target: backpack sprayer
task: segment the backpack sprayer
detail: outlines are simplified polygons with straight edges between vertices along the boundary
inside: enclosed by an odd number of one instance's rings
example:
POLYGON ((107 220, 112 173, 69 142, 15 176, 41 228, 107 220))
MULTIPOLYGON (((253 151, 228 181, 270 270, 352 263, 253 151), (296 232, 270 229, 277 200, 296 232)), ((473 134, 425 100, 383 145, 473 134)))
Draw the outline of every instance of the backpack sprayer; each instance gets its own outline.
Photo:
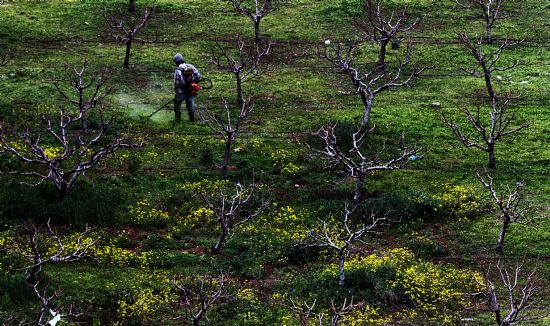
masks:
MULTIPOLYGON (((191 83, 189 86, 190 93, 194 96, 196 96, 201 89, 207 90, 213 88, 213 84, 211 80, 210 79, 206 77, 202 77, 199 81, 191 83)), ((174 103, 174 99, 171 99, 155 111, 146 117, 146 118, 150 118, 154 115, 159 112, 163 109, 170 104, 174 103)))

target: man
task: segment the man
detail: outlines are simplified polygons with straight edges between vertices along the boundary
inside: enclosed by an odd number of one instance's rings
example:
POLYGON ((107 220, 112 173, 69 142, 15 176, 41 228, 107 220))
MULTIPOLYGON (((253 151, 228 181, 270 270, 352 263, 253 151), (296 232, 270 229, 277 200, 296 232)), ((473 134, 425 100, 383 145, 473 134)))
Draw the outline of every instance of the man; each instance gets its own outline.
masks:
POLYGON ((174 103, 175 120, 178 124, 181 120, 181 106, 184 100, 185 101, 190 121, 194 122, 194 97, 196 94, 196 90, 192 88, 192 84, 198 82, 201 77, 200 73, 192 64, 186 64, 183 56, 179 52, 174 56, 173 60, 177 67, 174 73, 175 96, 174 103))

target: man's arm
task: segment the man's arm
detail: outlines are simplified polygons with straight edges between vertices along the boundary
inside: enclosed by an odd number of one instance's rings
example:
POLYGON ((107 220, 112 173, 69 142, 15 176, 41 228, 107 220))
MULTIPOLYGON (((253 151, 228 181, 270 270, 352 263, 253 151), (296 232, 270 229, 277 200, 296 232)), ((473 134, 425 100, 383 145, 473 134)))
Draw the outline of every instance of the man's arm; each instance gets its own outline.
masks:
POLYGON ((189 66, 193 71, 194 82, 195 81, 196 81, 200 80, 201 76, 201 74, 200 73, 196 67, 190 64, 188 64, 188 68, 189 66))
POLYGON ((183 87, 183 81, 181 69, 177 68, 174 73, 174 87, 176 92, 181 92, 181 91, 183 87))

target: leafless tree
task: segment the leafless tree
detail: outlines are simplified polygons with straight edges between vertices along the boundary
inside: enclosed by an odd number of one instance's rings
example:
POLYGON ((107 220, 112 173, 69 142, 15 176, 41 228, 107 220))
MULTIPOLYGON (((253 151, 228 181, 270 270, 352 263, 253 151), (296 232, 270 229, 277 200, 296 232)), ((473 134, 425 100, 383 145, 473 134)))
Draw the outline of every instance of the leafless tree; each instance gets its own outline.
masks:
POLYGON ((376 96, 387 89, 408 86, 413 79, 421 75, 421 73, 430 67, 419 68, 415 67, 405 75, 405 69, 410 64, 412 53, 412 43, 408 44, 405 56, 405 60, 399 62, 399 66, 393 72, 389 69, 381 70, 380 66, 376 65, 367 72, 363 73, 355 62, 356 57, 355 53, 361 42, 351 42, 346 45, 340 44, 332 45, 332 43, 326 42, 321 55, 349 77, 355 90, 360 97, 364 108, 364 112, 362 122, 362 127, 369 127, 370 116, 373 104, 376 96))
POLYGON ((490 270, 487 270, 484 274, 484 281, 479 283, 483 288, 483 292, 479 293, 483 296, 489 310, 495 314, 495 321, 497 326, 508 326, 517 325, 522 322, 531 322, 542 319, 550 315, 549 307, 538 306, 537 293, 543 290, 540 285, 540 281, 536 275, 536 268, 526 274, 526 278, 522 280, 523 263, 517 266, 513 272, 509 272, 500 262, 497 265, 497 269, 506 294, 508 309, 504 308, 506 303, 500 304, 499 299, 498 288, 491 279, 490 270))
POLYGON ((86 117, 86 113, 94 108, 102 102, 104 98, 111 94, 113 90, 112 86, 107 87, 105 77, 101 76, 97 78, 91 78, 88 82, 84 76, 89 64, 85 61, 81 69, 74 68, 71 77, 61 80, 54 81, 54 86, 62 97, 71 105, 76 108, 78 112, 82 114, 81 122, 84 133, 88 133, 88 123, 86 117), (67 91, 65 85, 70 89, 72 96, 67 91))
POLYGON ((221 170, 225 171, 228 170, 231 158, 231 150, 233 142, 242 130, 243 125, 254 107, 255 98, 248 96, 241 105, 240 110, 236 118, 233 118, 234 115, 229 105, 224 101, 223 105, 224 109, 224 113, 217 113, 207 107, 208 106, 203 107, 198 111, 201 118, 209 127, 213 131, 222 136, 225 143, 224 163, 221 170))
POLYGON ((503 253, 505 239, 506 233, 510 225, 514 223, 523 224, 529 224, 524 215, 526 211, 527 204, 523 190, 524 184, 521 182, 517 182, 513 190, 508 187, 508 194, 500 194, 495 190, 494 183, 494 179, 486 170, 484 179, 478 172, 478 178, 482 184, 491 194, 493 202, 497 207, 499 212, 501 223, 501 227, 497 244, 497 252, 501 254, 503 253))
POLYGON ((297 303, 294 299, 290 298, 289 299, 290 304, 289 307, 292 311, 294 313, 294 317, 300 326, 309 326, 312 319, 315 318, 317 314, 314 311, 316 303, 316 299, 310 304, 305 301, 301 303, 297 303))
POLYGON ((180 297, 179 303, 186 311, 186 317, 178 317, 174 319, 180 319, 185 318, 191 321, 193 326, 198 325, 204 317, 208 321, 207 314, 208 310, 213 306, 231 297, 226 288, 227 282, 226 276, 221 272, 219 278, 205 277, 192 282, 183 283, 174 278, 172 283, 179 293, 180 297))
POLYGON ((13 172, 26 176, 34 177, 40 179, 35 185, 48 181, 52 182, 58 190, 62 200, 74 184, 78 177, 94 167, 109 155, 122 148, 132 148, 142 146, 144 142, 138 143, 132 143, 121 137, 115 137, 107 142, 106 134, 114 120, 114 116, 107 120, 104 117, 102 110, 98 110, 99 119, 100 121, 98 130, 83 135, 74 130, 74 125, 83 123, 83 119, 93 110, 98 108, 97 103, 110 93, 110 88, 101 91, 103 84, 99 78, 95 83, 93 95, 89 101, 84 98, 84 91, 94 84, 94 79, 85 85, 81 80, 84 69, 77 71, 73 86, 76 91, 77 99, 72 98, 56 84, 60 93, 74 106, 79 108, 75 115, 61 107, 59 113, 59 122, 54 122, 47 113, 43 115, 42 120, 45 130, 40 133, 33 133, 27 126, 21 131, 16 131, 0 123, 0 151, 14 156, 24 163, 35 168, 24 171, 13 172), (49 139, 51 142, 42 142, 43 138, 49 139))
MULTIPOLYGON (((23 326, 28 325, 28 323, 26 319, 16 314, 12 314, 12 315, 8 317, 2 321, 2 326, 23 326)), ((1 0, 0 2, 0 6, 2 4, 1 0)))
POLYGON ((137 35, 145 26, 152 16, 154 10, 147 7, 139 18, 133 16, 129 19, 109 17, 106 11, 102 12, 103 17, 112 31, 113 32, 108 34, 115 40, 126 45, 125 60, 124 58, 123 68, 129 68, 129 64, 132 42, 148 43, 155 42, 155 41, 146 40, 138 38, 137 35))
POLYGON ((364 127, 360 126, 352 135, 351 144, 344 144, 342 140, 338 138, 335 131, 337 127, 337 123, 330 123, 323 126, 314 133, 323 141, 324 149, 317 149, 307 143, 306 146, 316 155, 328 162, 332 167, 343 166, 347 173, 348 177, 353 179, 356 183, 354 194, 354 201, 359 202, 363 199, 365 190, 365 181, 368 174, 377 171, 401 169, 406 165, 410 156, 416 154, 421 149, 414 147, 408 147, 404 141, 404 134, 400 134, 399 149, 389 159, 385 144, 380 151, 373 151, 365 145, 365 139, 367 135, 372 129, 368 130, 364 127), (343 146, 347 146, 351 149, 344 149, 343 146))
MULTIPOLYGON (((74 262, 82 260, 90 256, 89 251, 91 247, 95 245, 94 240, 89 237, 89 227, 76 238, 76 248, 67 249, 58 233, 53 230, 48 220, 46 231, 46 237, 50 240, 54 242, 54 248, 51 248, 47 254, 42 253, 41 247, 41 230, 31 223, 28 245, 15 242, 12 243, 14 252, 19 255, 28 260, 32 264, 25 268, 26 274, 26 283, 31 289, 39 301, 40 307, 35 320, 35 325, 43 326, 47 326, 47 314, 50 310, 58 313, 62 310, 62 306, 55 306, 54 303, 61 293, 58 289, 49 295, 48 291, 48 282, 45 277, 43 267, 53 264, 74 262)), ((72 307, 70 307, 66 316, 73 316, 72 307)))
MULTIPOLYGON (((355 309, 364 305, 364 303, 360 302, 356 304, 353 303, 353 298, 348 302, 347 297, 340 307, 336 305, 333 300, 331 303, 331 318, 327 325, 336 326, 340 324, 345 316, 351 313, 355 309)), ((325 315, 321 312, 318 317, 320 325, 322 324, 325 315)))
POLYGON ((235 187, 235 190, 232 194, 221 188, 217 194, 210 194, 208 190, 199 190, 198 193, 205 205, 212 210, 212 218, 216 220, 220 228, 220 232, 218 237, 218 241, 212 249, 213 254, 219 253, 223 247, 230 239, 236 229, 253 219, 267 209, 268 205, 268 201, 263 197, 258 201, 256 197, 259 185, 255 183, 246 188, 238 183, 235 187))
POLYGON ((296 321, 298 322, 300 326, 310 326, 310 320, 315 319, 315 324, 322 326, 326 325, 329 326, 337 326, 342 322, 346 315, 350 314, 355 309, 364 306, 364 301, 356 304, 353 303, 353 297, 348 303, 348 299, 346 298, 340 307, 336 305, 333 300, 331 303, 330 310, 330 319, 328 320, 324 318, 328 315, 323 312, 319 313, 315 313, 314 310, 316 304, 316 300, 311 304, 304 302, 298 305, 294 300, 290 299, 291 304, 290 309, 294 312, 296 321))
POLYGON ((134 12, 136 8, 136 4, 135 2, 137 1, 133 0, 128 0, 128 11, 130 12, 134 12))
POLYGON ((237 35, 235 42, 235 49, 228 49, 218 42, 215 47, 212 48, 212 59, 215 65, 221 69, 235 76, 237 87, 237 104, 241 106, 244 101, 244 98, 242 86, 243 82, 251 76, 257 73, 262 58, 270 53, 271 43, 269 40, 264 46, 258 44, 251 47, 247 45, 240 35, 237 35))
POLYGON ((367 0, 365 3, 364 16, 357 20, 356 25, 363 34, 362 38, 380 45, 377 66, 383 69, 386 64, 385 60, 387 47, 391 42, 393 46, 398 47, 400 40, 400 35, 414 29, 420 23, 421 18, 412 19, 412 13, 406 8, 400 11, 392 11, 389 15, 384 13, 383 0, 367 0))
POLYGON ((516 112, 509 112, 511 102, 519 98, 509 93, 502 97, 498 96, 493 85, 493 72, 499 72, 506 71, 519 65, 521 62, 517 61, 508 66, 502 67, 496 66, 506 48, 518 44, 507 40, 500 45, 496 50, 485 53, 482 46, 482 41, 479 37, 474 45, 465 33, 460 33, 459 38, 461 42, 472 56, 476 59, 477 68, 467 72, 477 78, 484 78, 486 87, 490 102, 489 121, 483 121, 481 110, 481 105, 477 105, 476 111, 468 108, 460 106, 459 109, 466 117, 469 123, 474 128, 473 133, 465 133, 458 124, 450 120, 441 112, 441 116, 443 120, 453 132, 456 138, 469 148, 471 147, 480 149, 488 154, 488 166, 491 170, 496 168, 495 146, 502 138, 515 133, 529 126, 528 124, 523 123, 515 127, 512 126, 516 119, 516 112))
POLYGON ((508 13, 504 13, 502 7, 506 0, 454 0, 461 8, 467 9, 471 11, 479 18, 483 20, 486 33, 486 40, 488 44, 493 44, 493 39, 492 30, 497 20, 502 19, 510 18, 516 14, 516 12, 508 13))
POLYGON ((374 212, 367 216, 362 219, 369 220, 367 224, 356 225, 350 219, 354 209, 350 209, 350 205, 346 203, 340 220, 335 223, 331 221, 321 220, 321 226, 313 228, 308 228, 308 235, 309 241, 305 246, 312 247, 319 247, 326 248, 333 251, 337 254, 339 272, 339 286, 344 286, 345 278, 345 267, 344 269, 345 260, 354 252, 360 251, 356 244, 362 243, 362 239, 368 232, 374 232, 376 228, 389 223, 389 220, 385 217, 378 217, 374 212))
POLYGON ((10 55, 11 55, 10 51, 3 52, 5 53, 0 54, 0 67, 6 66, 9 60, 10 55))
POLYGON ((238 14, 246 16, 253 22, 255 30, 255 44, 258 45, 261 43, 261 33, 260 24, 262 19, 270 13, 272 9, 271 4, 271 0, 254 0, 254 9, 249 9, 245 7, 245 0, 228 0, 233 6, 235 10, 238 14))

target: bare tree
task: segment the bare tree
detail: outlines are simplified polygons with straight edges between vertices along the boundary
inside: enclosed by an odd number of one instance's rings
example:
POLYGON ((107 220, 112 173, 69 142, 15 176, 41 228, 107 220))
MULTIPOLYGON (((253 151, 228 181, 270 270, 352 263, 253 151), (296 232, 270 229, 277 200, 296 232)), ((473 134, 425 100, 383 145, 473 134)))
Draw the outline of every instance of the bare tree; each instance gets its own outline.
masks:
POLYGON ((377 217, 374 212, 363 218, 369 222, 366 224, 355 225, 350 219, 354 209, 350 209, 347 202, 342 213, 342 217, 336 224, 325 220, 321 221, 321 226, 314 228, 308 228, 308 237, 310 241, 306 246, 311 247, 319 247, 326 248, 337 253, 339 276, 339 286, 344 286, 345 278, 345 261, 352 253, 360 250, 357 246, 358 243, 362 243, 362 239, 365 234, 372 232, 378 227, 390 221, 385 217, 377 217))
POLYGON ((208 321, 207 313, 210 308, 224 300, 231 297, 226 288, 227 277, 221 272, 219 278, 206 277, 198 279, 194 282, 188 282, 183 284, 174 277, 172 284, 178 291, 180 295, 179 304, 183 306, 186 310, 186 317, 178 317, 174 319, 180 319, 185 318, 191 321, 194 326, 199 325, 200 321, 204 318, 208 321))
MULTIPOLYGON (((349 301, 345 298, 343 303, 339 306, 335 305, 334 301, 331 302, 331 318, 328 325, 332 326, 336 326, 340 324, 345 316, 351 313, 355 309, 364 305, 364 303, 360 302, 356 304, 353 303, 353 297, 349 301)), ((324 314, 320 313, 318 317, 319 321, 319 324, 323 324, 324 314)))
POLYGON ((489 121, 484 121, 481 112, 481 106, 477 104, 477 109, 474 111, 464 107, 459 107, 459 109, 466 117, 469 123, 474 128, 473 133, 465 133, 457 123, 450 121, 441 111, 441 116, 443 120, 453 132, 456 138, 469 148, 471 147, 480 149, 488 154, 488 167, 491 169, 496 169, 496 165, 495 146, 502 138, 515 133, 529 126, 528 124, 523 123, 516 127, 512 127, 512 123, 516 120, 516 112, 509 112, 511 102, 519 98, 509 93, 502 97, 498 96, 493 85, 493 72, 499 72, 506 71, 519 65, 521 62, 517 61, 508 66, 500 67, 497 64, 501 57, 503 51, 509 47, 518 44, 507 40, 504 42, 495 50, 485 54, 482 45, 482 41, 479 37, 474 45, 465 33, 460 33, 459 38, 461 42, 475 59, 477 64, 477 68, 467 72, 477 78, 483 78, 485 83, 490 102, 489 121))
POLYGON ((511 274, 499 261, 497 268, 501 281, 504 286, 504 290, 507 303, 500 304, 498 290, 493 281, 491 281, 490 270, 487 270, 484 274, 484 280, 480 284, 484 290, 479 294, 483 295, 485 301, 490 311, 495 314, 495 321, 497 326, 508 326, 517 325, 522 322, 531 322, 542 319, 550 315, 549 307, 537 306, 538 302, 536 296, 539 291, 543 290, 540 285, 540 281, 536 276, 536 268, 528 273, 525 279, 522 278, 523 263, 517 266, 511 274), (502 308, 508 305, 508 309, 502 308))
POLYGON ((115 137, 109 141, 106 138, 106 134, 114 120, 114 116, 107 120, 104 119, 102 109, 98 111, 100 121, 98 130, 82 135, 74 130, 74 124, 83 124, 83 119, 93 110, 97 108, 96 104, 111 92, 109 87, 106 91, 101 92, 103 84, 99 79, 95 83, 93 94, 89 102, 83 98, 84 91, 94 83, 93 79, 87 85, 81 84, 83 69, 77 72, 74 87, 79 98, 75 100, 70 97, 56 85, 61 94, 79 110, 75 115, 61 107, 59 111, 59 122, 54 123, 47 113, 43 115, 42 122, 45 130, 40 133, 34 133, 27 127, 18 132, 0 124, 0 151, 14 156, 24 163, 36 167, 25 171, 16 171, 15 173, 40 179, 35 185, 48 181, 52 182, 58 190, 62 200, 74 184, 78 177, 94 167, 109 155, 122 148, 130 148, 142 146, 144 141, 138 144, 129 142, 121 137, 115 137), (43 138, 49 139, 49 142, 42 142, 43 138), (52 147, 57 150, 52 152, 52 147))
POLYGON ((236 184, 234 193, 228 193, 222 188, 217 195, 208 194, 208 190, 199 190, 198 193, 205 205, 212 210, 212 218, 216 220, 220 228, 217 244, 211 250, 213 254, 219 253, 223 247, 230 239, 236 229, 253 219, 264 211, 268 206, 268 202, 262 197, 257 205, 256 195, 259 185, 254 183, 245 189, 241 184, 236 184))
POLYGON ((352 85, 362 101, 364 108, 364 112, 361 125, 364 127, 369 127, 370 116, 373 104, 376 96, 387 89, 408 86, 413 79, 419 76, 425 70, 430 67, 419 68, 415 67, 404 77, 405 69, 410 63, 412 52, 412 43, 408 44, 405 56, 405 60, 399 62, 399 66, 393 73, 388 69, 381 70, 380 66, 376 65, 375 67, 364 73, 359 71, 358 65, 355 64, 355 52, 360 44, 359 42, 351 42, 347 45, 339 44, 332 46, 330 42, 326 42, 322 52, 322 56, 347 75, 351 80, 352 85))
POLYGON ((132 42, 149 43, 156 41, 148 41, 143 39, 137 38, 137 35, 145 26, 152 16, 154 10, 147 7, 139 18, 133 17, 126 20, 123 18, 108 17, 107 12, 103 10, 102 14, 109 27, 113 32, 109 34, 113 39, 126 45, 125 60, 124 58, 123 68, 129 68, 129 64, 132 42))
POLYGON ((299 326, 309 326, 311 318, 316 318, 317 313, 313 312, 317 301, 315 300, 310 305, 305 301, 301 303, 297 303, 294 299, 290 298, 289 299, 290 304, 289 307, 294 314, 294 319, 298 322, 299 326))
POLYGON ((353 179, 356 183, 354 194, 354 201, 359 202, 363 199, 365 190, 365 180, 368 174, 377 171, 401 169, 406 165, 410 156, 417 154, 420 149, 414 147, 408 147, 404 141, 404 134, 401 134, 399 142, 399 148, 391 158, 388 157, 385 144, 380 151, 373 151, 365 145, 364 141, 366 136, 372 129, 368 130, 364 127, 360 126, 352 135, 351 140, 351 144, 344 144, 337 136, 335 131, 337 126, 334 122, 323 126, 313 134, 320 137, 324 144, 324 149, 317 149, 307 143, 306 146, 315 154, 319 156, 326 161, 333 167, 343 166, 347 173, 348 177, 353 179), (346 146, 350 147, 348 150, 341 147, 346 146))
MULTIPOLYGON (((28 325, 28 323, 26 319, 16 314, 12 314, 12 315, 8 317, 2 321, 2 326, 23 326, 28 325)), ((0 2, 0 6, 2 4, 1 0, 0 2)))
POLYGON ((500 215, 501 227, 497 244, 497 252, 502 255, 503 251, 506 233, 510 225, 514 223, 527 225, 528 223, 525 218, 526 206, 525 194, 522 190, 525 185, 521 182, 517 182, 514 191, 508 187, 508 194, 498 194, 494 186, 494 179, 486 170, 485 174, 487 178, 483 178, 479 173, 477 174, 478 178, 482 184, 491 194, 493 202, 497 207, 500 215))
POLYGON ((421 18, 412 19, 412 13, 406 8, 400 11, 392 11, 389 15, 384 13, 383 0, 367 0, 365 3, 364 15, 361 19, 357 20, 356 25, 363 34, 362 38, 380 45, 377 66, 383 69, 386 64, 385 60, 387 47, 390 43, 397 48, 400 42, 400 35, 414 29, 420 23, 421 18))
MULTIPOLYGON (((50 225, 50 221, 48 221, 46 230, 48 239, 53 241, 55 247, 49 250, 47 254, 42 253, 41 247, 41 230, 31 223, 29 239, 29 243, 24 245, 16 242, 12 242, 15 253, 28 260, 32 264, 25 268, 26 272, 26 283, 31 289, 37 298, 40 306, 34 324, 40 326, 46 326, 47 322, 47 315, 48 311, 53 312, 57 316, 63 307, 54 305, 54 301, 58 298, 61 293, 58 289, 49 295, 48 291, 48 282, 45 277, 43 268, 48 265, 60 263, 66 263, 79 261, 90 256, 88 251, 95 243, 88 235, 90 231, 89 227, 76 238, 76 247, 71 249, 67 249, 58 233, 53 230, 50 225)), ((66 316, 74 316, 72 306, 66 316)))
POLYGON ((235 10, 238 14, 246 16, 253 22, 255 30, 255 44, 259 45, 261 41, 261 33, 260 24, 262 19, 270 13, 272 9, 271 4, 271 0, 254 0, 254 9, 249 9, 245 7, 244 0, 228 0, 233 6, 235 10))
POLYGON ((12 53, 9 51, 3 52, 5 53, 0 54, 0 67, 6 66, 12 53))
POLYGON ((222 168, 223 171, 228 171, 231 158, 231 150, 233 142, 242 130, 243 124, 253 109, 255 100, 253 97, 247 97, 241 105, 240 110, 236 118, 232 118, 234 114, 225 100, 223 104, 225 113, 217 113, 209 109, 207 106, 203 107, 198 111, 201 118, 209 127, 213 131, 222 136, 225 143, 225 147, 224 162, 222 168))
POLYGON ((77 112, 82 114, 81 122, 84 133, 88 133, 88 122, 86 118, 86 114, 89 110, 93 109, 102 102, 104 98, 111 94, 113 90, 112 86, 107 87, 105 77, 101 76, 97 78, 92 78, 88 81, 86 81, 84 76, 88 66, 85 60, 81 69, 74 68, 73 71, 74 72, 70 78, 55 81, 54 86, 64 99, 77 109, 77 112), (66 84, 71 89, 72 96, 64 89, 66 84), (64 85, 60 86, 61 81, 64 85))
POLYGON ((311 305, 304 301, 302 304, 297 304, 294 300, 290 299, 291 304, 290 308, 295 314, 295 318, 300 326, 310 326, 310 320, 315 319, 317 325, 322 326, 326 325, 335 326, 339 325, 344 320, 345 316, 350 314, 355 309, 364 306, 364 301, 356 304, 353 303, 353 298, 348 302, 347 297, 340 306, 335 305, 334 301, 331 301, 330 311, 330 320, 325 319, 327 314, 323 312, 315 313, 314 310, 316 303, 315 299, 311 305))
POLYGON ((499 19, 505 19, 514 16, 517 12, 509 13, 504 13, 502 8, 505 0, 454 0, 458 5, 463 8, 471 11, 479 18, 483 20, 486 33, 486 40, 488 44, 493 44, 493 38, 492 31, 495 24, 499 19))
POLYGON ((256 74, 262 58, 263 57, 269 54, 271 47, 271 42, 268 40, 264 47, 258 44, 252 47, 247 46, 245 42, 238 34, 235 41, 235 49, 231 50, 225 47, 219 42, 212 49, 212 60, 216 66, 235 76, 237 88, 237 104, 241 106, 244 101, 244 98, 242 86, 243 82, 250 76, 256 74))

